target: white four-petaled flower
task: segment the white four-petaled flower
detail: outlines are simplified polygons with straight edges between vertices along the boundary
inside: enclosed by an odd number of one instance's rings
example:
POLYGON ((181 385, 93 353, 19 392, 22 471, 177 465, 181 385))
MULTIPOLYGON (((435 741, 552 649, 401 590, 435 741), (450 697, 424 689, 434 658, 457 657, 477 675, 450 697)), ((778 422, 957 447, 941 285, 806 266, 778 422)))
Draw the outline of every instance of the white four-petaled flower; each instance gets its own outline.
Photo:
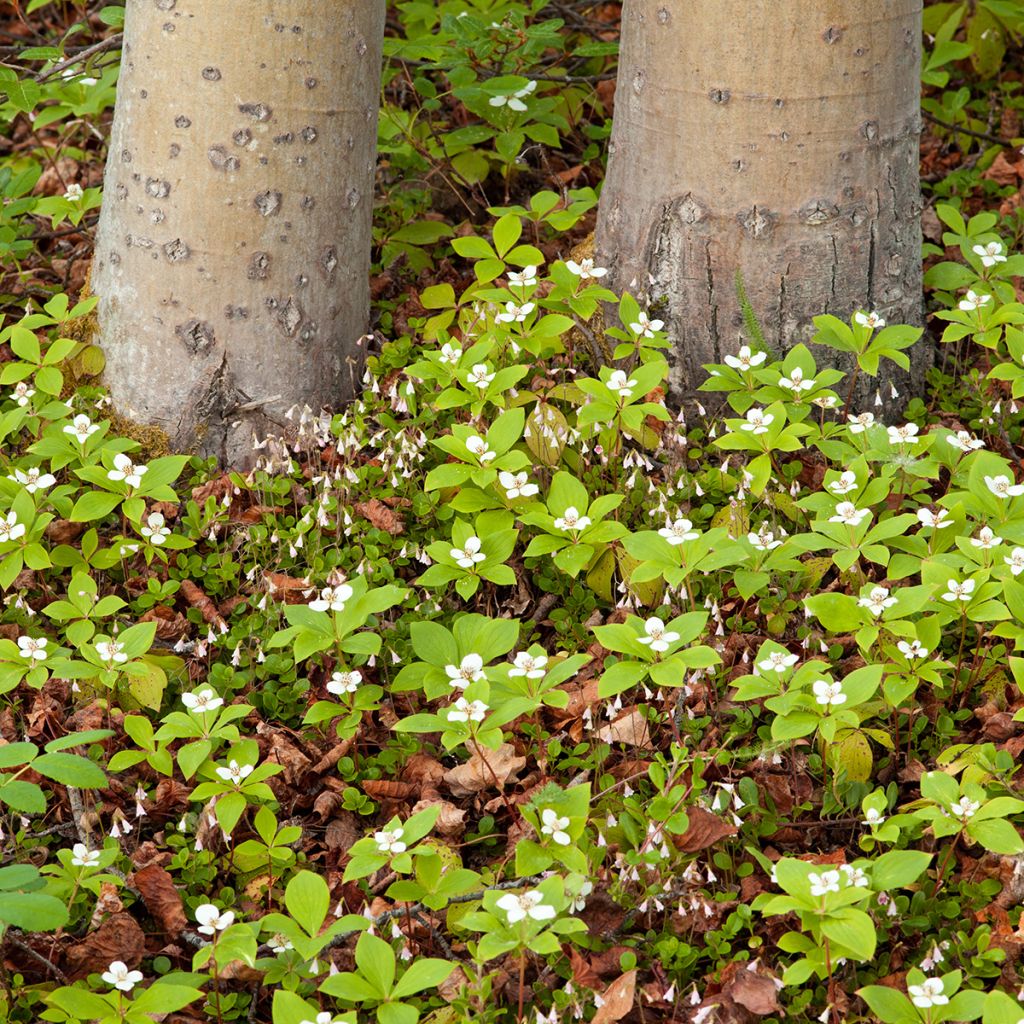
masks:
POLYGON ((468 375, 468 379, 470 383, 481 389, 487 388, 494 379, 496 374, 491 369, 488 364, 474 364, 468 375))
POLYGON ((445 343, 442 347, 439 356, 439 361, 443 363, 453 365, 458 363, 462 357, 463 351, 460 347, 454 346, 450 343, 445 343))
POLYGON ((226 767, 220 766, 216 766, 216 773, 223 781, 230 782, 237 788, 254 770, 254 766, 250 764, 244 764, 240 765, 236 760, 232 759, 226 767))
POLYGON ((499 473, 499 482, 506 491, 506 496, 510 501, 522 497, 532 497, 539 493, 539 486, 529 481, 528 473, 524 471, 514 474, 510 472, 504 471, 499 473))
POLYGON ((102 640, 94 644, 98 657, 109 666, 118 663, 123 663, 127 661, 128 657, 123 650, 123 644, 113 639, 102 640))
POLYGON ((966 602, 971 601, 976 581, 973 579, 968 579, 962 582, 952 579, 947 580, 947 592, 943 594, 943 599, 950 601, 955 601, 966 602))
POLYGON ((14 474, 8 476, 8 479, 23 485, 28 493, 32 494, 37 491, 46 489, 56 482, 56 477, 48 473, 43 473, 39 467, 33 467, 26 470, 15 469, 14 474))
POLYGON ((743 344, 735 357, 728 354, 724 356, 724 361, 727 366, 742 372, 746 372, 764 362, 767 357, 766 352, 753 352, 749 346, 743 344))
POLYGON ((553 808, 544 808, 541 815, 542 825, 541 834, 549 835, 556 844, 566 846, 571 843, 571 838, 565 830, 570 826, 570 817, 560 817, 553 808))
POLYGON ((984 478, 985 483, 991 493, 997 497, 1004 500, 1013 497, 1021 496, 1024 492, 1024 485, 1012 483, 1009 477, 1002 475, 991 477, 986 475, 984 478))
POLYGON ((959 430, 954 434, 947 435, 947 443, 956 448, 962 452, 967 453, 984 448, 984 442, 974 437, 967 430, 959 430))
POLYGON ((962 796, 961 799, 951 805, 950 810, 953 816, 965 821, 971 818, 981 807, 981 803, 962 796))
POLYGON ((838 523, 853 526, 858 526, 865 518, 870 516, 870 510, 866 509, 858 509, 853 502, 845 501, 837 504, 835 514, 829 518, 829 522, 838 523))
POLYGON ((525 112, 528 108, 524 100, 534 92, 537 86, 537 81, 529 81, 526 86, 512 93, 493 96, 488 101, 490 106, 499 108, 507 105, 509 109, 518 112, 525 112))
POLYGON ((804 379, 803 372, 800 367, 795 367, 790 373, 788 377, 784 376, 780 378, 779 385, 783 388, 794 391, 798 396, 802 391, 811 390, 817 382, 813 379, 804 379))
POLYGON ((812 685, 812 690, 817 704, 825 707, 838 706, 847 701, 847 696, 842 690, 842 682, 832 682, 825 680, 817 680, 812 685))
POLYGON ((347 602, 353 595, 354 591, 350 585, 343 583, 336 586, 327 586, 321 589, 318 597, 309 603, 310 609, 316 611, 343 611, 347 602))
POLYGON ((482 542, 478 537, 472 536, 466 539, 461 549, 454 547, 450 549, 450 555, 459 567, 468 569, 486 560, 486 556, 481 550, 482 542))
POLYGON ((666 625, 660 617, 652 616, 645 621, 644 625, 645 635, 637 638, 641 644, 649 646, 652 651, 659 653, 663 653, 668 650, 671 644, 679 640, 680 636, 678 632, 667 630, 666 625))
POLYGON ((877 586, 872 588, 867 596, 860 597, 858 601, 859 606, 867 608, 873 616, 879 616, 887 609, 897 604, 897 599, 891 596, 888 588, 877 586))
POLYGON ((766 672, 773 671, 777 673, 782 673, 796 665, 799 660, 799 656, 785 651, 771 651, 766 658, 758 662, 758 667, 761 671, 766 672))
POLYGON ((42 661, 46 659, 47 655, 46 649, 48 642, 46 638, 25 636, 18 636, 17 643, 20 656, 27 659, 42 661))
POLYGON ((959 302, 958 307, 961 311, 968 312, 976 311, 991 301, 991 294, 976 294, 973 289, 969 289, 964 298, 959 302))
POLYGON ((741 429, 745 431, 760 435, 767 433, 770 425, 774 420, 774 415, 767 412, 759 408, 755 407, 748 410, 746 414, 746 422, 741 425, 741 429))
POLYGON ((837 480, 831 482, 828 487, 834 494, 841 495, 848 494, 857 489, 857 478, 854 472, 848 470, 842 472, 837 480))
POLYGON ((147 466, 133 463, 131 459, 122 451, 113 456, 114 469, 110 470, 107 475, 110 480, 118 482, 123 481, 128 487, 141 487, 141 478, 148 470, 147 466))
POLYGON ((917 509, 917 516, 922 527, 939 530, 953 525, 952 520, 949 519, 949 512, 945 509, 940 509, 934 512, 930 509, 924 508, 917 509))
POLYGON ((147 538, 155 545, 162 545, 170 535, 171 531, 166 527, 165 518, 160 512, 152 512, 147 518, 146 525, 140 528, 141 535, 147 538))
POLYGON ((337 695, 356 692, 362 681, 362 676, 359 671, 354 670, 350 671, 336 671, 332 673, 332 677, 326 684, 325 689, 330 693, 337 695))
POLYGON ((102 854, 101 850, 89 850, 87 846, 80 842, 73 845, 71 863, 73 866, 90 868, 97 867, 102 854))
POLYGON ((18 522, 17 514, 12 510, 6 517, 0 516, 0 543, 8 542, 17 540, 26 534, 26 525, 18 522))
POLYGON ((920 985, 908 985, 908 993, 914 1006, 923 1009, 929 1009, 935 1006, 947 1005, 950 999, 943 992, 943 983, 941 979, 933 977, 925 979, 920 985))
POLYGON ((607 389, 612 392, 618 394, 621 399, 628 399, 632 394, 632 389, 636 386, 636 381, 628 378, 628 375, 622 370, 614 370, 611 374, 606 384, 607 389))
POLYGON ((399 854, 405 852, 408 845, 403 841, 404 831, 403 827, 396 827, 392 829, 375 832, 374 837, 379 852, 387 854, 399 854))
POLYGON ((12 396, 17 405, 24 408, 35 394, 35 389, 30 387, 25 381, 16 383, 12 396))
POLYGON ((881 329, 886 326, 886 322, 878 313, 873 311, 868 313, 861 311, 855 313, 853 318, 855 323, 860 326, 868 328, 872 330, 881 329))
POLYGON ((504 312, 497 315, 496 320, 499 322, 511 323, 515 322, 522 323, 535 307, 534 303, 527 302, 518 307, 514 302, 509 301, 506 304, 504 312))
POLYGON ((213 689, 207 686, 191 693, 182 693, 181 698, 182 702, 189 711, 196 714, 214 711, 224 704, 224 699, 217 695, 213 689))
POLYGON ((447 712, 447 721, 464 723, 473 722, 482 722, 489 710, 489 706, 481 700, 467 701, 466 697, 459 697, 447 712))
POLYGON ((509 677, 524 677, 530 679, 539 679, 545 677, 548 658, 545 654, 534 655, 527 652, 519 652, 514 656, 513 667, 509 669, 509 677))
POLYGON ((82 444, 94 433, 99 430, 99 426, 91 423, 89 417, 83 414, 79 414, 74 417, 72 424, 66 425, 63 429, 64 433, 72 435, 82 444))
POLYGON ((654 332, 661 331, 664 326, 664 321, 657 319, 651 320, 646 312, 642 311, 638 314, 638 321, 630 323, 630 329, 637 335, 647 338, 654 338, 654 332))
POLYGON ((481 464, 486 464, 496 458, 496 453, 490 449, 486 440, 477 435, 470 435, 465 443, 468 451, 478 459, 481 464))
POLYGON ((926 657, 929 652, 927 648, 924 648, 918 640, 909 642, 902 640, 897 643, 898 650, 908 659, 917 659, 926 657))
POLYGON ((450 664, 445 667, 445 671, 449 679, 449 683, 453 688, 465 689, 469 684, 483 680, 485 676, 483 670, 483 659, 479 654, 469 653, 462 658, 458 666, 450 664))
POLYGON ((919 429, 916 423, 907 423, 899 427, 891 426, 887 428, 888 438, 890 444, 897 445, 909 443, 914 443, 917 439, 919 429))
POLYGON ((115 961, 110 963, 106 972, 102 973, 101 978, 104 982, 123 992, 130 992, 134 986, 143 980, 144 975, 140 971, 130 970, 123 961, 115 961))
POLYGON ((556 915, 555 908, 543 902, 543 894, 536 890, 531 890, 518 895, 510 893, 499 898, 496 905, 504 912, 510 924, 515 924, 528 918, 537 921, 552 920, 556 915))
POLYGON ((980 528, 977 538, 970 538, 970 542, 973 547, 982 550, 990 550, 998 546, 1002 543, 1002 538, 994 534, 991 528, 986 525, 980 528))
POLYGON ((666 520, 666 525, 658 530, 658 534, 667 540, 670 545, 675 546, 691 540, 697 539, 699 533, 693 530, 693 523, 688 519, 680 517, 674 520, 666 520))
POLYGON ((596 267, 592 258, 583 258, 578 262, 571 260, 566 260, 566 266, 569 271, 576 276, 580 277, 582 281, 593 279, 600 279, 607 275, 608 271, 606 268, 596 267))
MULTIPOLYGON (((538 281, 537 275, 538 267, 535 265, 527 265, 521 272, 511 271, 508 274, 509 285, 520 287, 533 287, 537 285, 538 281)), ((529 304, 532 310, 534 304, 529 304)))
POLYGON ((199 924, 197 931, 201 934, 213 936, 231 926, 235 917, 234 911, 222 911, 212 904, 202 904, 195 909, 195 916, 199 924))
POLYGON ((1019 576, 1024 569, 1024 548, 1016 547, 1012 551, 1010 557, 1004 558, 1004 562, 1009 566, 1013 576, 1019 576))
POLYGON ((870 411, 856 415, 848 415, 849 429, 852 434, 860 434, 875 424, 875 416, 870 411))
POLYGON ((975 254, 979 256, 984 267, 989 268, 999 263, 1006 262, 1007 258, 1002 243, 998 241, 993 241, 983 245, 979 244, 974 246, 972 250, 975 254))
POLYGON ((831 892, 840 892, 841 876, 839 870, 829 870, 821 873, 810 873, 807 878, 810 883, 810 892, 813 897, 822 897, 831 892))
POLYGON ((577 532, 586 529, 591 525, 591 521, 589 517, 580 514, 579 510, 574 506, 568 506, 560 517, 556 518, 553 523, 554 528, 563 531, 577 532))

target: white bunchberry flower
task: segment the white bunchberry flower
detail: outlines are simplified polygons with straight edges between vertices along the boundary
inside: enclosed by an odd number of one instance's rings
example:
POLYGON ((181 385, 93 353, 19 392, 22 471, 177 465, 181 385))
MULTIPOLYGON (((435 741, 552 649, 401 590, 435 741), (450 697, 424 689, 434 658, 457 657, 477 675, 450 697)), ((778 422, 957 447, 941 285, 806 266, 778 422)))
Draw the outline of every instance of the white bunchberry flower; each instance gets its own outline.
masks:
POLYGON ((454 688, 465 689, 469 684, 483 680, 485 676, 483 669, 484 662, 481 656, 475 653, 471 653, 464 656, 458 666, 450 664, 445 667, 445 672, 449 679, 449 684, 454 688))
MULTIPOLYGON (((767 523, 762 523, 757 533, 750 532, 746 535, 748 540, 756 550, 763 551, 770 551, 782 545, 783 539, 777 539, 774 533, 768 529, 767 523)), ((780 529, 780 538, 786 536, 785 531, 780 529)))
POLYGON ((511 323, 515 322, 522 323, 533 310, 536 304, 528 302, 518 307, 514 302, 508 301, 505 306, 505 311, 496 316, 497 322, 511 323))
POLYGON ((848 885, 855 887, 868 887, 870 883, 868 876, 864 870, 847 864, 842 864, 839 869, 845 876, 848 885))
POLYGON ((631 397, 632 391, 636 384, 635 380, 629 379, 627 374, 621 370, 614 370, 611 374, 606 384, 607 389, 612 392, 618 394, 620 398, 627 399, 631 397))
POLYGON ((658 534, 666 539, 670 545, 676 546, 688 541, 698 539, 699 533, 693 529, 693 523, 688 519, 680 517, 674 520, 668 519, 665 526, 658 530, 658 534))
POLYGON ((75 436, 81 445, 94 433, 99 430, 99 426, 91 423, 89 417, 83 414, 80 414, 75 416, 71 424, 64 426, 63 432, 75 436))
POLYGON ((795 666, 799 660, 799 656, 785 651, 773 651, 768 654, 767 658, 761 660, 758 664, 758 668, 764 672, 768 672, 773 671, 780 674, 795 666))
POLYGON ((744 372, 762 364, 768 356, 765 352, 753 352, 749 346, 743 344, 735 357, 728 354, 724 356, 724 363, 731 368, 744 372))
MULTIPOLYGON (((293 943, 280 933, 276 933, 267 941, 272 951, 280 955, 294 948, 293 943)), ((303 1024, 309 1024, 309 1022, 303 1022, 303 1024)), ((330 1013, 326 1015, 330 1018, 330 1013)), ((322 1015, 318 1014, 318 1017, 322 1015)))
POLYGON ((489 105, 498 108, 506 106, 511 110, 518 112, 525 112, 528 108, 524 101, 537 87, 537 81, 530 81, 525 87, 512 93, 494 96, 489 99, 489 105))
POLYGON ((591 279, 600 279, 607 275, 608 271, 606 268, 596 267, 592 258, 583 258, 578 263, 572 260, 567 260, 565 265, 570 272, 584 281, 591 279))
POLYGON ((939 978, 933 977, 925 979, 920 985, 909 985, 907 990, 914 1006, 923 1009, 949 1004, 949 999, 943 992, 943 981, 939 978))
POLYGON ((1000 475, 993 477, 985 475, 984 480, 990 492, 999 498, 1005 500, 1012 497, 1017 497, 1024 494, 1024 484, 1014 484, 1006 475, 1000 475))
POLYGON ((351 671, 336 671, 332 673, 332 678, 324 685, 327 692, 337 695, 356 692, 363 681, 360 671, 353 670, 351 671))
POLYGON ((478 537, 472 536, 465 540, 462 550, 454 547, 450 549, 450 555, 460 567, 470 569, 475 565, 485 561, 487 556, 481 550, 482 542, 478 537))
POLYGON ((791 390, 798 396, 803 391, 810 390, 814 387, 816 383, 815 379, 804 379, 802 369, 795 367, 788 377, 780 377, 779 386, 786 389, 791 390))
POLYGON ((1004 248, 1001 242, 997 241, 993 241, 983 245, 979 244, 974 246, 972 250, 975 254, 979 256, 984 267, 989 268, 999 263, 1006 262, 1007 258, 1004 248))
POLYGON ((23 407, 27 406, 29 401, 35 394, 35 389, 30 387, 28 383, 23 381, 17 383, 14 388, 12 395, 13 399, 19 407, 23 407))
POLYGON ((482 722, 489 710, 489 706, 481 700, 467 701, 465 697, 459 697, 447 712, 447 721, 465 723, 472 722, 482 722))
POLYGON ((812 690, 817 704, 827 707, 841 705, 847 701, 847 695, 842 692, 842 682, 831 682, 824 680, 817 680, 812 685, 812 690))
POLYGON ((549 835, 556 844, 566 846, 571 843, 571 838, 565 830, 570 826, 570 817, 560 817, 553 808, 544 808, 541 815, 542 825, 541 832, 545 835, 549 835))
POLYGON ((872 587, 869 595, 859 598, 858 605, 867 608, 873 616, 879 616, 888 608, 894 606, 897 602, 897 598, 890 596, 889 590, 880 586, 872 587))
POLYGON ((922 527, 939 530, 953 525, 952 520, 949 519, 949 512, 945 509, 940 509, 935 512, 926 508, 921 508, 917 510, 917 516, 922 527))
POLYGON ((108 480, 117 481, 123 481, 128 487, 141 487, 141 478, 148 470, 147 466, 134 464, 126 454, 118 452, 114 455, 113 460, 115 468, 107 473, 108 480))
POLYGON ((28 493, 32 494, 52 486, 56 481, 56 477, 48 473, 43 473, 37 466, 26 470, 16 469, 13 474, 8 476, 8 479, 24 486, 28 493))
POLYGON ((851 471, 844 471, 837 480, 833 481, 828 485, 828 489, 837 495, 845 495, 857 489, 857 481, 856 474, 851 471))
POLYGON ((866 518, 870 516, 870 510, 866 509, 858 509, 853 502, 846 501, 838 503, 836 507, 835 514, 829 518, 829 522, 838 523, 856 527, 866 518))
POLYGON ((881 329, 886 326, 886 321, 876 312, 868 312, 858 311, 853 318, 855 323, 860 326, 874 330, 881 329))
POLYGON ((101 974, 101 979, 106 983, 123 992, 130 992, 134 986, 143 980, 144 976, 140 971, 130 970, 123 961, 114 961, 109 964, 108 970, 101 974))
POLYGON ((965 821, 971 818, 981 807, 980 803, 963 796, 959 801, 951 805, 950 810, 952 815, 965 821))
POLYGON ((851 434, 860 434, 875 424, 875 417, 873 413, 869 412, 848 416, 849 428, 851 434))
POLYGON ((888 439, 890 444, 897 445, 916 442, 919 429, 916 423, 907 423, 898 427, 887 427, 888 439))
POLYGON ((947 435, 946 439, 949 444, 962 452, 967 453, 985 448, 984 442, 974 437, 967 430, 959 430, 954 434, 947 435))
POLYGON ((97 867, 102 854, 101 850, 89 850, 85 844, 81 843, 75 843, 72 849, 72 853, 71 864, 74 866, 92 868, 97 867))
POLYGON ((24 536, 26 532, 26 525, 18 522, 17 514, 12 510, 6 517, 0 516, 0 544, 17 540, 24 536))
POLYGON ((487 441, 477 435, 471 435, 465 442, 467 450, 478 459, 481 464, 485 464, 496 458, 496 453, 489 449, 487 441))
POLYGON ((220 911, 214 904, 203 904, 195 909, 195 916, 200 925, 196 930, 201 934, 212 936, 228 928, 234 922, 235 916, 234 911, 220 911))
POLYGON ((978 536, 970 538, 970 542, 973 547, 982 550, 991 550, 999 546, 1002 542, 1003 538, 995 535, 991 528, 987 526, 983 526, 979 531, 978 536))
POLYGON ((475 364, 472 368, 468 375, 468 381, 481 390, 486 389, 495 378, 496 374, 488 364, 475 364))
POLYGON ((982 295, 975 293, 973 289, 969 289, 964 298, 959 302, 958 307, 961 311, 968 312, 976 311, 991 301, 991 294, 986 294, 982 295))
POLYGON ((152 512, 147 518, 146 525, 140 528, 141 535, 147 538, 155 545, 162 545, 171 533, 170 529, 165 526, 165 518, 160 512, 152 512))
POLYGON ((336 586, 327 586, 321 589, 318 598, 308 603, 311 610, 318 611, 343 611, 347 602, 353 595, 354 591, 350 585, 343 583, 336 586))
POLYGON ((539 679, 544 677, 547 671, 546 666, 549 658, 543 654, 533 655, 528 652, 520 652, 515 655, 513 666, 509 671, 509 677, 524 677, 530 679, 539 679))
POLYGON ((874 826, 882 824, 885 820, 885 817, 879 809, 873 807, 867 809, 865 813, 865 824, 869 826, 874 826))
POLYGON ((384 830, 373 833, 379 852, 387 854, 399 854, 405 852, 408 845, 403 841, 404 829, 400 827, 396 827, 390 830, 384 830))
POLYGON ((455 365, 460 361, 464 351, 459 346, 454 346, 450 343, 445 343, 442 347, 439 356, 439 361, 445 364, 455 365))
POLYGON ((575 506, 568 506, 560 517, 556 518, 553 523, 554 528, 564 532, 577 532, 586 529, 591 525, 591 521, 589 517, 580 514, 578 510, 575 506))
POLYGON ((19 636, 17 640, 17 645, 19 649, 19 655, 31 661, 37 660, 42 661, 46 659, 47 655, 46 649, 48 642, 46 638, 25 636, 19 636))
POLYGON ((531 890, 519 895, 509 893, 498 899, 496 906, 504 911, 510 924, 515 924, 528 918, 537 921, 552 920, 556 915, 555 908, 543 902, 543 894, 536 890, 531 890))
POLYGON ((109 666, 118 663, 123 663, 128 660, 128 656, 123 651, 123 644, 111 639, 109 640, 102 640, 95 643, 95 650, 100 659, 109 666))
POLYGON ((63 195, 64 199, 70 202, 78 202, 84 197, 84 191, 81 185, 77 183, 71 183, 67 188, 63 195))
MULTIPOLYGON (((510 286, 523 287, 535 287, 538 282, 537 273, 539 268, 534 265, 527 265, 521 272, 511 271, 507 274, 510 286)), ((532 310, 534 304, 528 304, 532 310)))
POLYGON ((746 414, 746 422, 740 425, 743 431, 751 432, 758 436, 767 433, 769 425, 774 421, 774 415, 766 412, 762 409, 755 407, 748 410, 746 414))
POLYGON ((807 876, 810 883, 810 892, 813 897, 822 897, 831 892, 840 892, 841 876, 839 870, 829 870, 821 873, 811 873, 807 876))
POLYGON ((227 767, 217 766, 215 770, 217 775, 224 781, 232 783, 237 788, 254 770, 254 766, 250 764, 245 764, 239 765, 237 761, 232 758, 227 767))
POLYGON ((954 601, 967 602, 971 600, 973 592, 975 588, 975 580, 971 579, 967 579, 961 583, 950 578, 947 582, 947 592, 943 594, 943 599, 949 601, 954 601))
POLYGON ((1016 547, 1012 551, 1010 557, 1004 558, 1004 562, 1009 566, 1013 576, 1017 576, 1024 572, 1024 548, 1016 547))
POLYGON ((539 493, 539 486, 529 481, 528 473, 524 471, 514 474, 510 472, 504 471, 499 473, 499 483, 506 491, 506 496, 510 501, 522 497, 532 497, 539 493))
POLYGON ((680 634, 674 631, 666 630, 666 626, 661 618, 655 616, 647 619, 644 624, 646 636, 636 638, 640 643, 650 647, 653 652, 662 653, 667 651, 671 644, 679 640, 680 634))
POLYGON ((191 713, 203 713, 216 710, 224 704, 224 700, 210 687, 204 687, 199 690, 189 693, 182 693, 181 698, 182 702, 191 713))
POLYGON ((929 652, 927 648, 923 647, 920 642, 916 640, 909 642, 902 640, 897 643, 897 648, 907 659, 918 659, 926 657, 929 652))
POLYGON ((664 326, 664 322, 658 319, 650 320, 646 312, 642 311, 638 314, 638 320, 630 324, 630 329, 637 335, 647 338, 654 338, 654 332, 661 331, 664 326))

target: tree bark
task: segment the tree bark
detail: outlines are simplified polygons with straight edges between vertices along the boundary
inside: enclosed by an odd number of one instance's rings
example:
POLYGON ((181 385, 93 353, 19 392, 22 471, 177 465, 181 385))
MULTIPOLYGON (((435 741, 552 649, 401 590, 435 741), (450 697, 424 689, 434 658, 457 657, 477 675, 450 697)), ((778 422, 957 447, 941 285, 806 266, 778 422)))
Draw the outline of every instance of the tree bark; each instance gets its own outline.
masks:
MULTIPOLYGON (((813 334, 812 316, 828 312, 847 319, 855 309, 876 310, 889 322, 921 323, 922 309, 919 164, 921 0, 626 0, 608 173, 601 200, 596 249, 616 286, 643 297, 668 326, 674 345, 671 387, 685 396, 707 376, 700 366, 735 350, 744 334, 734 278, 739 271, 768 343, 781 354, 813 334)), ((882 398, 891 403, 890 381, 918 393, 934 354, 924 342, 912 349, 910 375, 884 363, 882 398)), ((845 368, 838 353, 815 348, 816 360, 845 368)), ((879 381, 867 380, 858 397, 873 396, 879 381)))
POLYGON ((105 376, 116 410, 130 419, 163 428, 174 447, 216 455, 227 465, 251 459, 253 434, 264 436, 295 403, 334 404, 352 394, 361 373, 361 345, 369 310, 369 271, 378 102, 385 5, 381 0, 128 0, 122 63, 91 288, 99 297, 100 341, 108 361, 105 376))

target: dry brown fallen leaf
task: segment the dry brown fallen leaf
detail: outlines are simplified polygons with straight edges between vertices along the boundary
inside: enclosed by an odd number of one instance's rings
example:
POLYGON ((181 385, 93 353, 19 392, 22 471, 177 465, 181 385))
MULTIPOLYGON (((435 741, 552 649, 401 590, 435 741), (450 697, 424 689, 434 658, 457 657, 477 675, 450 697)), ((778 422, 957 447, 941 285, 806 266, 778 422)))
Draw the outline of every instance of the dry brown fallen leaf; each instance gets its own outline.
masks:
POLYGON ((168 938, 176 938, 188 924, 182 903, 181 895, 172 877, 164 868, 154 864, 137 870, 130 877, 130 884, 139 891, 149 912, 160 925, 168 938))
POLYGON ((131 968, 137 967, 145 952, 145 937, 139 925, 130 914, 122 913, 108 918, 97 930, 85 936, 83 940, 68 949, 66 954, 67 964, 65 973, 73 980, 84 977, 88 974, 106 970, 113 961, 121 960, 131 968))
POLYGON ((471 796, 493 787, 503 788, 510 778, 525 766, 526 758, 515 755, 515 748, 510 744, 504 744, 495 751, 485 750, 481 752, 474 751, 469 761, 445 772, 444 779, 451 793, 457 797, 471 796))
POLYGON ((624 974, 610 984, 601 997, 601 1002, 591 1024, 613 1024, 623 1018, 633 1007, 635 996, 637 973, 635 969, 624 974))
POLYGON ((778 986, 771 977, 758 974, 745 966, 735 972, 723 988, 723 994, 749 1012, 759 1016, 766 1016, 777 1013, 780 1008, 777 999, 778 986))
POLYGON ((606 743, 622 743, 638 747, 650 747, 651 738, 647 720, 643 716, 638 707, 627 709, 616 719, 598 731, 599 738, 606 743))
POLYGON ((722 839, 737 834, 737 828, 718 815, 699 807, 687 808, 688 826, 686 832, 681 835, 672 837, 675 846, 685 852, 692 853, 709 848, 722 839))

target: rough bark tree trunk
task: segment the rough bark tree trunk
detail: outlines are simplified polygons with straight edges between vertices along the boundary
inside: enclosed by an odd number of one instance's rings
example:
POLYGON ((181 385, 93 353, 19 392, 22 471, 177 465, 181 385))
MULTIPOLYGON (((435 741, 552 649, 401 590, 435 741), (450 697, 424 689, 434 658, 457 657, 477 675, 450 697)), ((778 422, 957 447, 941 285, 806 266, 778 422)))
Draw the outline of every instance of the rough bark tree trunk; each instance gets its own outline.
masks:
POLYGON ((294 403, 333 404, 351 394, 361 372, 360 338, 366 330, 377 116, 385 4, 380 0, 128 0, 123 57, 91 286, 99 297, 100 341, 107 358, 105 377, 116 409, 130 419, 163 428, 175 447, 215 454, 226 463, 238 463, 251 454, 253 432, 262 436, 294 403))
MULTIPOLYGON (((618 287, 644 296, 668 325, 674 344, 672 388, 683 396, 706 377, 700 365, 735 351, 743 330, 734 281, 738 269, 768 342, 781 353, 813 334, 812 316, 827 312, 846 318, 856 309, 877 310, 889 322, 922 322, 919 156, 919 78, 922 0, 626 0, 613 132, 595 250, 618 287)), ((886 362, 883 379, 917 391, 933 356, 926 345, 917 345, 908 376, 886 362)), ((816 348, 818 363, 841 363, 838 353, 816 348)), ((863 401, 876 385, 868 381, 859 397, 863 401)))

